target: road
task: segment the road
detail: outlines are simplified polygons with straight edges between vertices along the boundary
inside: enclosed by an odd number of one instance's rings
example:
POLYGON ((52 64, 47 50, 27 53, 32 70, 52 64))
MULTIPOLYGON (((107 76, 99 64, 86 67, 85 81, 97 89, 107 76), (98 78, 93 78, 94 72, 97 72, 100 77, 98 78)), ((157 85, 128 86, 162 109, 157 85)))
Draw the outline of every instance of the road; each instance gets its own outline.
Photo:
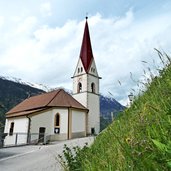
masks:
POLYGON ((62 171, 62 169, 59 162, 57 158, 58 154, 62 154, 64 144, 67 144, 68 147, 72 147, 77 145, 81 147, 85 146, 86 141, 89 145, 90 144, 94 141, 94 137, 84 137, 86 138, 82 138, 70 140, 60 142, 54 142, 48 145, 33 145, 35 146, 29 145, 30 146, 13 147, 0 149, 0 171, 62 171))

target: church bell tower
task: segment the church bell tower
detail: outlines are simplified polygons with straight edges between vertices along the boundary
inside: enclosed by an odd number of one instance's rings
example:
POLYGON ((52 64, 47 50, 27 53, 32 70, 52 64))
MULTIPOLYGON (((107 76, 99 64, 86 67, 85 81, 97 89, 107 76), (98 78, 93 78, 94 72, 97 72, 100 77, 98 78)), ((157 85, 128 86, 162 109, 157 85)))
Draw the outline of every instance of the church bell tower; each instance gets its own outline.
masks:
POLYGON ((88 24, 87 20, 87 16, 86 18, 84 32, 81 49, 79 58, 73 78, 73 97, 83 105, 89 109, 89 112, 87 118, 87 134, 98 134, 100 130, 100 105, 99 84, 99 79, 101 79, 98 75, 98 74, 92 50, 90 37, 88 24))

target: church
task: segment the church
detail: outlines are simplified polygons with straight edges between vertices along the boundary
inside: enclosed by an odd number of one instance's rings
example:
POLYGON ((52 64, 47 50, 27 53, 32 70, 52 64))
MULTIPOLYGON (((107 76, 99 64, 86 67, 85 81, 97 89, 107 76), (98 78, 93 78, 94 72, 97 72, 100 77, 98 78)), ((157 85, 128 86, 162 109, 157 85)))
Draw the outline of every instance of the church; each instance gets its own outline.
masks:
POLYGON ((6 120, 4 133, 8 134, 7 135, 4 141, 4 145, 14 145, 22 144, 37 143, 42 141, 47 138, 49 141, 64 140, 75 138, 84 137, 93 134, 98 134, 100 130, 100 104, 99 85, 99 81, 101 78, 98 74, 95 62, 93 55, 88 24, 87 17, 86 19, 80 54, 76 68, 73 76, 71 77, 73 81, 73 95, 68 94, 65 90, 61 89, 56 90, 28 98, 23 101, 6 113, 6 120))

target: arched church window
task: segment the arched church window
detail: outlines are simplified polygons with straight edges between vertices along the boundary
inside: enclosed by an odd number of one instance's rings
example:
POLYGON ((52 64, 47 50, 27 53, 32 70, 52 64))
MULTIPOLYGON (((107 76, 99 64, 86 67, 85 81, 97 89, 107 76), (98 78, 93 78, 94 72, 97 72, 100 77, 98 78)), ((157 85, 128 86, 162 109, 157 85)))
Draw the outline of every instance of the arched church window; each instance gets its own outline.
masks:
POLYGON ((58 112, 55 116, 55 127, 60 127, 60 114, 58 112))
POLYGON ((54 123, 54 133, 56 134, 60 134, 60 114, 58 112, 55 116, 54 123))
POLYGON ((79 81, 78 85, 78 89, 77 87, 78 90, 78 93, 82 92, 82 85, 79 81))
POLYGON ((13 135, 14 127, 14 122, 11 122, 10 126, 9 135, 13 135))
POLYGON ((81 66, 81 72, 83 72, 83 68, 81 66))
POLYGON ((91 92, 94 93, 95 93, 95 84, 93 83, 91 83, 91 92))
POLYGON ((78 74, 80 72, 80 68, 78 68, 78 74))

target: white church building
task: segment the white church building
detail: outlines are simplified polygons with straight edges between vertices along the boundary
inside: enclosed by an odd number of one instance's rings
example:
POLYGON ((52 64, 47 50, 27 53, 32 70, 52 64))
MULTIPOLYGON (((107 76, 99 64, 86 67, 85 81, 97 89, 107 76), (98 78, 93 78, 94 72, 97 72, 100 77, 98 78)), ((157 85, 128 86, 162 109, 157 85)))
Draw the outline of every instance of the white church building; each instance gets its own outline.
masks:
POLYGON ((98 74, 92 50, 87 18, 86 20, 82 44, 79 58, 73 77, 73 94, 72 96, 66 92, 62 89, 57 90, 39 95, 31 97, 25 100, 16 106, 6 113, 6 121, 4 133, 8 134, 7 135, 4 141, 4 145, 24 144, 31 143, 36 143, 48 138, 48 140, 52 141, 57 140, 65 140, 74 138, 83 137, 92 134, 98 134, 100 130, 100 107, 99 84, 99 79, 101 79, 98 74))

